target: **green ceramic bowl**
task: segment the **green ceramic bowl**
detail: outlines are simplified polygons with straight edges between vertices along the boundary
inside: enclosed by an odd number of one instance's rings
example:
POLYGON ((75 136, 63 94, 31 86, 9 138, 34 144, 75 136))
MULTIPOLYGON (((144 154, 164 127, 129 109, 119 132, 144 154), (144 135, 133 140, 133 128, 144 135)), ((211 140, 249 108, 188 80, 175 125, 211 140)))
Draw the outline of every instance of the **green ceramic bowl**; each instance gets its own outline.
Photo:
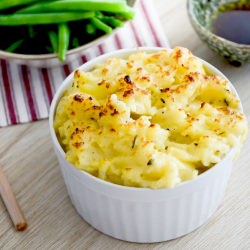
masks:
MULTIPOLYGON (((237 2, 232 0, 187 0, 187 9, 189 18, 193 27, 199 36, 201 40, 205 42, 211 49, 226 59, 232 64, 239 67, 242 63, 250 62, 250 45, 245 45, 232 42, 221 37, 216 35, 210 31, 211 23, 217 12, 220 7, 221 6, 228 3, 237 2)), ((250 5, 250 1, 244 1, 250 5)))

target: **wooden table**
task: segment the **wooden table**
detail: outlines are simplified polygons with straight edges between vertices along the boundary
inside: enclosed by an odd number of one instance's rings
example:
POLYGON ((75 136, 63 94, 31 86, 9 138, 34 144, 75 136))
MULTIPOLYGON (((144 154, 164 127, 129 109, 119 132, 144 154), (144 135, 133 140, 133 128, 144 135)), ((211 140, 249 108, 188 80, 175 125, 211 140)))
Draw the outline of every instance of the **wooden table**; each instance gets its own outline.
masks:
MULTIPOLYGON (((105 236, 92 228, 76 213, 68 197, 49 136, 48 120, 21 125, 12 126, 0 129, 0 163, 9 179, 27 219, 29 224, 28 230, 23 232, 16 232, 13 227, 4 205, 0 199, 0 249, 125 249, 250 249, 250 165, 250 142, 249 137, 244 145, 239 158, 235 163, 225 197, 222 204, 212 218, 202 227, 186 236, 172 241, 155 244, 137 244, 124 242, 105 236)), ((218 67, 233 83, 241 97, 246 115, 250 117, 250 64, 237 68, 231 66, 225 61, 207 48, 199 39, 190 25, 186 11, 186 2, 182 0, 158 0, 154 1, 166 34, 172 47, 179 45, 189 48, 193 53, 218 67)))

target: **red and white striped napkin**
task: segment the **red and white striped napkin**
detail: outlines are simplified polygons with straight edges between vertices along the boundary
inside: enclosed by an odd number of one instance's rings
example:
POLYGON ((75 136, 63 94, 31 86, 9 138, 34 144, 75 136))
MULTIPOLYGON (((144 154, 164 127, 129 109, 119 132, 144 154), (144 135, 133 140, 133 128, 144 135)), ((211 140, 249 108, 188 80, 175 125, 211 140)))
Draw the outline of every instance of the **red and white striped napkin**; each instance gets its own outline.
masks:
POLYGON ((0 59, 0 127, 48 118, 50 104, 54 94, 65 77, 76 68, 85 62, 101 54, 123 48, 131 48, 141 46, 148 46, 169 47, 168 41, 163 31, 156 12, 153 5, 152 0, 139 0, 136 6, 137 10, 135 19, 127 24, 106 40, 101 44, 86 50, 85 54, 65 65, 51 68, 37 68, 18 64, 6 60, 0 59))

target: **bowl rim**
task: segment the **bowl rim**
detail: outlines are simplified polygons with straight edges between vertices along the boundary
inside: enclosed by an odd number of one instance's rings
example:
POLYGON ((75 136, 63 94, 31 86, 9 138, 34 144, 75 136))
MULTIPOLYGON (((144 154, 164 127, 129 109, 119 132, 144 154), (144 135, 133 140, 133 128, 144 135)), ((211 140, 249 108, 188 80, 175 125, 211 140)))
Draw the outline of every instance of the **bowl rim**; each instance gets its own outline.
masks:
MULTIPOLYGON (((26 54, 9 52, 2 50, 0 50, 0 58, 3 58, 11 60, 24 60, 26 61, 39 60, 41 61, 51 59, 57 59, 57 55, 56 53, 36 54, 26 54)), ((67 51, 66 56, 69 56, 78 52, 82 52, 82 51, 86 50, 92 46, 98 45, 99 44, 105 40, 105 39, 114 34, 119 30, 119 27, 114 29, 113 30, 110 34, 105 34, 86 44, 84 44, 76 48, 71 49, 67 51)), ((67 62, 67 58, 64 62, 61 62, 62 64, 67 62)))
MULTIPOLYGON (((156 189, 140 187, 125 186, 113 183, 99 178, 92 175, 86 171, 78 169, 65 159, 65 153, 58 140, 53 126, 56 108, 60 99, 64 92, 72 82, 73 77, 76 70, 83 70, 88 71, 92 69, 96 64, 103 62, 108 58, 117 56, 120 57, 125 57, 128 55, 137 51, 156 52, 162 50, 173 50, 168 48, 162 47, 138 47, 136 48, 131 48, 121 49, 101 55, 81 65, 75 69, 64 79, 62 83, 57 90, 54 96, 50 106, 49 117, 49 126, 50 134, 53 144, 55 150, 59 153, 61 158, 67 163, 66 167, 70 166, 72 171, 77 174, 82 175, 99 184, 110 188, 114 188, 125 191, 130 191, 143 192, 147 191, 162 192, 171 192, 174 190, 181 190, 187 186, 190 186, 190 184, 199 182, 208 176, 213 174, 223 163, 229 159, 233 159, 237 151, 236 146, 232 147, 226 155, 216 164, 212 167, 207 170, 203 173, 195 178, 187 181, 182 182, 171 188, 162 188, 156 189)), ((211 64, 196 56, 195 57, 200 60, 207 69, 216 74, 222 77, 227 80, 231 89, 235 94, 237 98, 240 102, 239 108, 243 112, 242 105, 238 94, 236 90, 229 79, 220 71, 211 64)), ((237 139, 240 141, 240 138, 237 139)))
POLYGON ((250 45, 237 43, 224 38, 213 33, 213 32, 206 28, 202 25, 200 23, 197 19, 195 14, 194 13, 193 0, 187 0, 187 7, 188 15, 194 24, 198 26, 202 31, 202 32, 210 35, 212 39, 218 40, 223 43, 232 46, 230 47, 235 47, 239 49, 248 50, 250 50, 250 45))

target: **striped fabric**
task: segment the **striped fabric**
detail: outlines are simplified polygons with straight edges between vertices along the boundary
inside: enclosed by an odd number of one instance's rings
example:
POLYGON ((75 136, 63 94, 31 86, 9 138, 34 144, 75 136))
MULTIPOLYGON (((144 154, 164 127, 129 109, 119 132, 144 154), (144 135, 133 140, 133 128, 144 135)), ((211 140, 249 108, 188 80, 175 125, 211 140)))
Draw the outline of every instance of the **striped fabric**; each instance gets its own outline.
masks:
POLYGON ((133 22, 129 22, 121 29, 98 46, 86 50, 85 54, 67 64, 61 66, 49 68, 38 68, 17 64, 6 60, 0 59, 0 127, 48 118, 49 108, 51 102, 54 94, 57 89, 67 75, 81 64, 101 54, 123 48, 128 48, 142 46, 148 46, 169 47, 168 42, 161 28, 161 24, 153 6, 152 0, 139 0, 136 5, 137 13, 133 22))

